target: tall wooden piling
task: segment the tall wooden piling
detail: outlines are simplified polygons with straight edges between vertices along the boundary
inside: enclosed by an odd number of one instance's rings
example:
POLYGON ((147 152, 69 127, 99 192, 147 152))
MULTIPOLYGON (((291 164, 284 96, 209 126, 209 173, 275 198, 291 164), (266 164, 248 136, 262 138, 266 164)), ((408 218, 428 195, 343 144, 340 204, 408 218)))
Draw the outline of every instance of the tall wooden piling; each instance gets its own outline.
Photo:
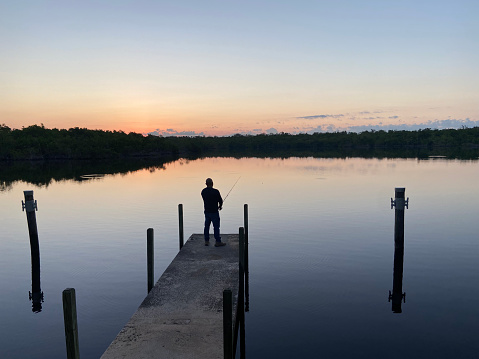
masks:
POLYGON ((38 233, 35 210, 37 210, 37 202, 34 198, 33 190, 24 191, 24 203, 22 200, 22 209, 26 211, 31 253, 31 265, 32 287, 32 291, 29 296, 33 303, 32 311, 37 312, 41 311, 41 303, 43 299, 43 294, 41 290, 40 275, 40 257, 38 233))
POLYGON ((245 273, 244 269, 245 257, 245 230, 242 226, 239 229, 239 281, 238 304, 238 311, 240 334, 240 358, 243 359, 245 358, 245 305, 244 300, 245 294, 244 290, 245 286, 245 273))
POLYGON ((148 293, 150 292, 154 285, 154 233, 153 228, 148 228, 147 231, 147 283, 148 293))
POLYGON ((395 238, 394 236, 395 243, 404 245, 404 214, 405 210, 408 206, 408 199, 406 202, 405 195, 405 188, 395 188, 395 199, 393 202, 392 207, 395 207, 395 229, 394 227, 395 238))
POLYGON ((223 331, 224 353, 224 359, 231 359, 234 357, 233 352, 233 345, 232 308, 233 308, 232 291, 229 289, 225 289, 223 292, 223 331))
POLYGON ((244 204, 244 228, 245 234, 244 255, 244 259, 245 281, 245 311, 248 312, 249 310, 249 254, 248 247, 249 243, 248 234, 248 204, 244 204))
POLYGON ((404 247, 404 219, 405 209, 408 208, 409 199, 405 199, 405 188, 395 188, 395 199, 391 199, 391 208, 395 208, 394 244, 394 256, 393 279, 393 291, 389 293, 389 301, 392 301, 392 311, 395 313, 402 313, 401 302, 405 300, 405 293, 402 292, 403 278, 404 247))
POLYGON ((65 335, 66 343, 67 359, 79 359, 80 357, 79 351, 78 330, 77 317, 75 288, 67 288, 62 292, 63 306, 64 317, 65 335))
POLYGON ((184 235, 183 216, 183 204, 179 204, 178 207, 179 226, 179 249, 181 250, 184 244, 184 235))

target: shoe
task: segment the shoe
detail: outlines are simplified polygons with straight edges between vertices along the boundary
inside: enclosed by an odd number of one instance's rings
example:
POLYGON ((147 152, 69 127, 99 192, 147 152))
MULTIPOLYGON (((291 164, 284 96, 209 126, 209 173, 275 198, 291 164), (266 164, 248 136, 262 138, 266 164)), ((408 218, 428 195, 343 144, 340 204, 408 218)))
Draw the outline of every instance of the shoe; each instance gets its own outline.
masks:
POLYGON ((226 244, 227 243, 221 242, 215 242, 215 247, 225 246, 226 244))
POLYGON ((205 241, 205 246, 209 246, 209 241, 205 241))

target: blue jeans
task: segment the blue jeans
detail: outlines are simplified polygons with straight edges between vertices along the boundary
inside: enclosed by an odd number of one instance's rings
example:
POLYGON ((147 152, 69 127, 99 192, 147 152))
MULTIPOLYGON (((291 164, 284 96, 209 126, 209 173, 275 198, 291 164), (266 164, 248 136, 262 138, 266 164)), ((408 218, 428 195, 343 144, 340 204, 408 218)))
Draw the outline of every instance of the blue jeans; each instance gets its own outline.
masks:
POLYGON ((209 213, 205 212, 204 236, 205 241, 209 241, 209 234, 210 224, 213 223, 214 231, 214 237, 216 241, 217 242, 221 242, 220 231, 220 219, 219 214, 218 212, 214 213, 209 213))

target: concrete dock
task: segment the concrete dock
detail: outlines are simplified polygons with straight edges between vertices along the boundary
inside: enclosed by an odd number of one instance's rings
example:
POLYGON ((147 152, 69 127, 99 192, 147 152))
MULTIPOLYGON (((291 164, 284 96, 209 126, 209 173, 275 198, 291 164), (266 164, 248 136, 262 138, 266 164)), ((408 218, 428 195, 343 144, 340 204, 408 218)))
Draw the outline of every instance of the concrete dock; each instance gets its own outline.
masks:
POLYGON ((100 359, 133 358, 137 359, 150 358, 223 358, 223 289, 231 289, 233 296, 233 323, 235 320, 239 283, 239 241, 238 234, 222 234, 222 241, 228 244, 222 247, 214 247, 214 238, 209 246, 204 246, 203 234, 193 234, 188 240, 128 322, 104 353, 100 359))

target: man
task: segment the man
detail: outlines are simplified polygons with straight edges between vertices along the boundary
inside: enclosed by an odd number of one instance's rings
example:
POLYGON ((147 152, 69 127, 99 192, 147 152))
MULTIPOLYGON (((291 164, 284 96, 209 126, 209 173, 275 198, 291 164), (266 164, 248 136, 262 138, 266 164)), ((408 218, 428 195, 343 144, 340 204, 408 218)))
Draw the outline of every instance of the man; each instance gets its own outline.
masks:
POLYGON ((222 208, 223 200, 221 196, 219 191, 213 187, 213 180, 210 178, 206 178, 206 185, 207 187, 202 190, 201 195, 203 199, 204 203, 204 211, 205 217, 204 232, 205 246, 209 246, 209 232, 211 221, 213 224, 214 229, 215 247, 225 246, 225 242, 221 242, 220 231, 220 221, 219 212, 222 208))

